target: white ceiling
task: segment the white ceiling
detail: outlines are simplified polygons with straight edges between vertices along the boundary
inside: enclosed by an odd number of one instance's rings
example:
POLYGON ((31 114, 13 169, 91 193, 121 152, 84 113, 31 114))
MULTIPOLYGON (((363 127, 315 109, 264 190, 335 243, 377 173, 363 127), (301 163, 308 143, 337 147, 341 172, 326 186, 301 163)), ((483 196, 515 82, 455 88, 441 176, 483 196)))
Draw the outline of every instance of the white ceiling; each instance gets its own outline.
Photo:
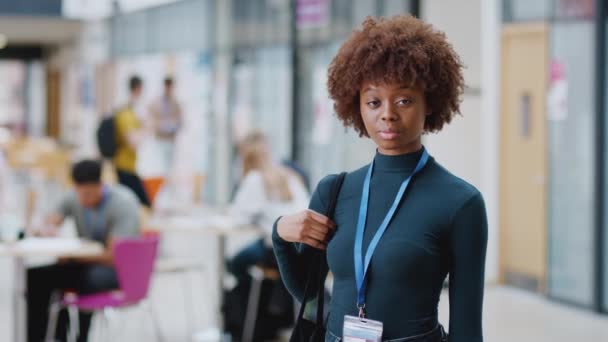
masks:
MULTIPOLYGON (((95 19, 106 18, 112 14, 112 4, 114 0, 63 0, 63 15, 70 18, 87 19, 95 19)), ((117 0, 121 12, 130 12, 147 8, 173 2, 179 1, 181 0, 117 0)))
MULTIPOLYGON (((95 20, 107 17, 111 14, 112 8, 112 0, 63 0, 63 17, 16 16, 4 16, 0 15, 0 34, 5 35, 8 39, 8 44, 45 44, 52 45, 65 43, 77 39, 79 33, 82 28, 82 20, 95 20)), ((119 5, 122 12, 129 12, 180 0, 119 0, 119 5)))

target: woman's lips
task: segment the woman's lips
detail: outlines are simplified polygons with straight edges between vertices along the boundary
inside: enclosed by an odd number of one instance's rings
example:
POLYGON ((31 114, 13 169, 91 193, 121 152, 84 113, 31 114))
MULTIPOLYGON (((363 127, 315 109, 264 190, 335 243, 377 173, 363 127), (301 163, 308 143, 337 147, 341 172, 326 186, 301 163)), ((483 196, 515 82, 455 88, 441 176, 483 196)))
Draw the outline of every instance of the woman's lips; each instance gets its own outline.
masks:
POLYGON ((400 134, 400 133, 395 131, 391 131, 385 130, 387 131, 379 131, 379 135, 381 139, 386 140, 393 140, 398 138, 400 134))

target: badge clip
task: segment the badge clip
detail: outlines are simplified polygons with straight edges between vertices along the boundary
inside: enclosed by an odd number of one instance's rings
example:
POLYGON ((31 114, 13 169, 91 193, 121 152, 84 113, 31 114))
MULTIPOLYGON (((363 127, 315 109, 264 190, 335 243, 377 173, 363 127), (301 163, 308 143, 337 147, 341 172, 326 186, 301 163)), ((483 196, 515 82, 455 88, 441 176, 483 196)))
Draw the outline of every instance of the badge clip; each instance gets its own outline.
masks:
POLYGON ((363 305, 357 305, 359 311, 358 312, 358 316, 360 319, 364 319, 365 317, 365 304, 361 304, 363 305))

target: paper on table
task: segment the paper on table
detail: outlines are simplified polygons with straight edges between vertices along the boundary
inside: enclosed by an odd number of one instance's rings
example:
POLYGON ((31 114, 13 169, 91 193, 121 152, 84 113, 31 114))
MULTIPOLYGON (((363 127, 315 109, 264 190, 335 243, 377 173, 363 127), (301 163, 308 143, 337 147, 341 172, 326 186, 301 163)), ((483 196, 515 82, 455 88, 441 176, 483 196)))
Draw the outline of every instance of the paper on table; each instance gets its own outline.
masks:
POLYGON ((208 224, 218 227, 225 228, 234 228, 235 226, 235 221, 233 217, 226 215, 211 215, 206 218, 208 219, 207 220, 208 224))
POLYGON ((226 228, 231 226, 232 221, 233 221, 231 217, 223 215, 209 215, 207 216, 176 216, 171 219, 171 223, 182 226, 197 227, 205 228, 210 226, 218 228, 226 228))
POLYGON ((62 253, 77 250, 83 245, 82 241, 78 239, 74 238, 54 238, 56 237, 48 238, 30 237, 16 243, 15 246, 17 249, 22 250, 36 252, 52 252, 50 253, 58 252, 62 253))

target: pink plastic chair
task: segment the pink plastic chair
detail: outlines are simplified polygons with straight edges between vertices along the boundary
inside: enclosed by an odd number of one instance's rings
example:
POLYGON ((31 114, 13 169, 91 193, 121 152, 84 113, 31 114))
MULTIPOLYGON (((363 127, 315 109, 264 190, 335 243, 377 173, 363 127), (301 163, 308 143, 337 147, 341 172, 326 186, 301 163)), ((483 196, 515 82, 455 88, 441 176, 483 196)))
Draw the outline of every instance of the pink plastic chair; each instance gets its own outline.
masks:
POLYGON ((144 305, 152 317, 158 341, 162 339, 160 334, 158 322, 147 300, 146 300, 154 267, 159 241, 157 236, 147 236, 149 237, 122 239, 114 242, 113 249, 114 263, 120 289, 112 291, 80 296, 72 293, 65 294, 51 305, 46 340, 53 341, 56 328, 58 312, 63 308, 67 308, 69 316, 69 326, 68 341, 75 342, 79 333, 78 328, 78 311, 103 312, 105 329, 108 330, 108 320, 107 313, 109 309, 121 308, 140 304, 144 305))

